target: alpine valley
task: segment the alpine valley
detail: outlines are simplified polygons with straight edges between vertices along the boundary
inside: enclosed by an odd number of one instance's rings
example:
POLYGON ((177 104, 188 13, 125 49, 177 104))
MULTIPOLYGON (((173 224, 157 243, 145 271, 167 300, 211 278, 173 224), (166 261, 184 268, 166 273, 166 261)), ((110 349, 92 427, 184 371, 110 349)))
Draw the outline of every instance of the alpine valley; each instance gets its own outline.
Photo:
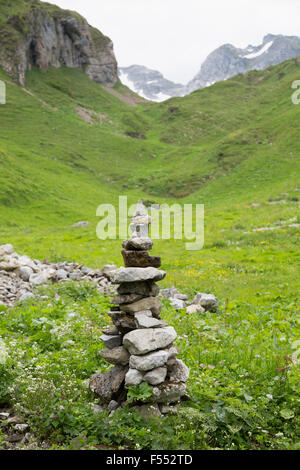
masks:
POLYGON ((300 79, 300 39, 267 35, 261 45, 240 50, 226 44, 210 55, 183 94, 180 85, 170 83, 159 74, 137 66, 119 70, 112 40, 94 28, 79 14, 36 0, 0 0, 0 82, 6 90, 6 103, 0 105, 0 300, 5 294, 10 302, 0 302, 0 449, 99 450, 299 450, 299 283, 300 171, 299 106, 291 101, 300 79), (180 209, 186 204, 205 204, 205 242, 202 251, 186 251, 187 238, 154 239, 153 257, 167 274, 159 286, 178 293, 177 304, 161 296, 161 318, 175 329, 180 358, 190 371, 185 398, 174 415, 142 417, 130 405, 130 401, 150 398, 148 386, 130 387, 124 407, 105 410, 88 388, 92 374, 109 372, 111 367, 102 356, 101 332, 111 329, 110 318, 109 271, 123 265, 120 239, 97 239, 98 205, 113 204, 118 217, 119 195, 128 197, 128 206, 141 200, 148 209, 153 204, 158 212, 164 202, 180 209), (54 282, 31 285, 29 295, 17 302, 18 290, 31 279, 53 278, 54 282), (190 307, 200 293, 219 300, 212 309, 190 307), (134 84, 135 92, 120 82, 119 74, 134 84), (192 93, 157 103, 156 98, 192 93), (18 265, 29 262, 34 274, 18 265), (190 306, 182 308, 183 298, 190 306))

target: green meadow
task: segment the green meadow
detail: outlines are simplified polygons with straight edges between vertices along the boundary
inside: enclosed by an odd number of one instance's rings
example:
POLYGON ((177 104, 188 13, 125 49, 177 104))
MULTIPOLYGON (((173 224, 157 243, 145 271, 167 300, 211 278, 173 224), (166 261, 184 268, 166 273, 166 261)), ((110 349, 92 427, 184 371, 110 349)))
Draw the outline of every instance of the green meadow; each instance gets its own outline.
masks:
POLYGON ((291 104, 292 83, 300 77, 299 58, 267 69, 238 76, 182 98, 175 98, 159 104, 139 101, 128 89, 119 83, 109 92, 76 69, 31 70, 27 75, 25 90, 15 84, 0 69, 0 79, 7 85, 7 104, 0 107, 0 244, 12 243, 16 251, 42 260, 79 262, 94 268, 113 263, 122 265, 121 240, 99 240, 96 235, 98 204, 109 203, 118 207, 118 197, 127 195, 129 206, 141 199, 147 204, 205 204, 205 242, 202 251, 187 251, 186 240, 155 240, 153 252, 162 256, 162 268, 168 272, 160 287, 176 287, 191 298, 198 292, 214 293, 221 301, 216 313, 186 315, 184 311, 175 311, 166 300, 162 316, 178 331, 177 345, 191 373, 187 388, 191 400, 182 404, 176 416, 146 422, 130 409, 119 410, 111 417, 105 412, 95 416, 89 405, 96 400, 87 389, 87 379, 98 370, 106 371, 109 367, 97 353, 103 347, 99 339, 102 328, 108 324, 109 298, 102 297, 89 285, 67 283, 41 289, 48 299, 30 300, 13 308, 0 307, 0 337, 4 344, 0 364, 0 402, 3 407, 12 406, 25 416, 33 433, 51 448, 63 448, 184 449, 299 449, 299 277, 300 171, 299 106, 291 104), (88 227, 73 230, 70 226, 80 220, 90 221, 88 227))

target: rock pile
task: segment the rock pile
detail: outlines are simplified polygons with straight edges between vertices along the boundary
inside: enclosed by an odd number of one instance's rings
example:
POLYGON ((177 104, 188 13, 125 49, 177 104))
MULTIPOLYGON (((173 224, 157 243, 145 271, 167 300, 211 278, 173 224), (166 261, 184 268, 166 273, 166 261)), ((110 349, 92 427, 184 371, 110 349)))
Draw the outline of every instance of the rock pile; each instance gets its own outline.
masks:
POLYGON ((101 338, 106 349, 100 351, 100 355, 109 363, 114 364, 114 368, 105 374, 97 373, 90 379, 90 389, 101 398, 101 404, 106 405, 109 409, 113 410, 126 404, 127 387, 136 387, 145 381, 152 389, 152 396, 146 399, 146 405, 142 400, 134 403, 136 410, 142 413, 156 416, 173 411, 176 405, 184 395, 189 374, 188 368, 182 361, 176 358, 179 352, 173 343, 177 336, 174 329, 161 319, 160 315, 162 307, 158 297, 159 289, 156 283, 166 277, 166 272, 158 269, 161 265, 161 258, 150 256, 148 252, 153 247, 153 243, 149 236, 149 225, 151 221, 143 204, 139 202, 131 226, 132 238, 123 242, 123 256, 125 267, 120 268, 111 273, 111 282, 118 285, 117 294, 112 302, 114 306, 109 314, 115 326, 105 331, 101 338))
POLYGON ((109 279, 109 273, 117 268, 109 265, 105 266, 100 270, 94 270, 77 263, 73 263, 63 262, 54 264, 46 260, 42 262, 36 259, 32 259, 27 256, 17 254, 11 244, 8 244, 0 246, 0 305, 7 305, 12 306, 16 301, 23 300, 37 296, 34 292, 34 287, 52 282, 63 282, 68 280, 83 281, 90 281, 96 283, 100 292, 110 292, 111 286, 109 279))
POLYGON ((188 298, 185 294, 181 294, 175 287, 160 290, 160 294, 164 299, 169 299, 171 304, 174 308, 178 310, 185 309, 187 314, 198 313, 204 313, 207 311, 215 312, 218 306, 219 300, 213 294, 197 293, 192 302, 188 302, 188 298))

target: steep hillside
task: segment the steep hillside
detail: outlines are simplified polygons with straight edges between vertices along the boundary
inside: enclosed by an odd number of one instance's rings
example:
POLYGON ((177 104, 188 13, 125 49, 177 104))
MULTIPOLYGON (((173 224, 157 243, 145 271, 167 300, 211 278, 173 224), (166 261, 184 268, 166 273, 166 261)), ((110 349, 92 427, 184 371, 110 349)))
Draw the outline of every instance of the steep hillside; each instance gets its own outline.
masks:
POLYGON ((67 207, 74 215, 84 212, 82 203, 76 205, 80 190, 86 183, 89 191, 82 189, 86 200, 92 194, 106 198, 108 194, 144 193, 148 199, 183 198, 204 201, 208 204, 230 198, 233 190, 244 200, 254 198, 260 192, 270 195, 278 188, 295 185, 299 174, 298 107, 291 102, 291 83, 299 77, 299 61, 293 60, 260 72, 251 72, 194 93, 187 97, 173 99, 161 104, 139 103, 120 84, 109 92, 92 81, 80 71, 64 67, 57 69, 52 68, 45 72, 36 68, 27 73, 27 89, 21 88, 11 82, 2 71, 0 78, 7 82, 7 105, 0 106, 2 167, 0 193, 3 217, 8 218, 6 207, 10 208, 10 221, 13 211, 24 213, 26 209, 36 205, 43 211, 49 208, 49 201, 53 202, 53 216, 58 211, 61 215, 67 207))
POLYGON ((83 71, 95 82, 114 86, 118 79, 117 72, 117 63, 113 51, 112 41, 99 31, 89 26, 85 19, 74 12, 63 10, 56 6, 35 0, 0 0, 0 35, 1 41, 0 64, 5 71, 22 85, 25 85, 25 72, 35 66, 45 70, 49 67, 58 67, 62 65, 77 68, 83 71))

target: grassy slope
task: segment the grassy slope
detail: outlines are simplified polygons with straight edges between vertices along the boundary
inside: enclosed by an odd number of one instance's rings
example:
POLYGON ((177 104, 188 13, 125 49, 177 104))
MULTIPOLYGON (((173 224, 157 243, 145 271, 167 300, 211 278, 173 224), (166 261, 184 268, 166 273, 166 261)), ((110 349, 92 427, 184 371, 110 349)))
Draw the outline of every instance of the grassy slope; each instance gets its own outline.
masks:
MULTIPOLYGON (((297 137, 297 106, 291 104, 291 82, 297 78, 299 67, 294 60, 260 72, 251 72, 195 93, 183 99, 173 99, 161 104, 144 103, 136 107, 130 106, 108 93, 77 70, 65 69, 42 72, 35 69, 28 74, 27 87, 34 97, 15 85, 7 83, 8 104, 0 108, 1 130, 0 154, 1 158, 0 187, 2 238, 15 241, 17 248, 35 256, 46 257, 51 253, 58 259, 75 257, 73 253, 84 262, 94 265, 115 261, 120 265, 119 242, 100 243, 95 237, 96 207, 103 202, 117 202, 118 195, 128 194, 130 204, 141 196, 157 202, 167 201, 205 203, 206 215, 206 243, 202 252, 186 252, 181 241, 158 241, 155 248, 164 255, 164 265, 170 273, 168 283, 172 282, 187 290, 209 289, 221 296, 251 298, 253 290, 269 291, 261 287, 268 283, 277 292, 284 279, 294 276, 299 258, 296 251, 297 230, 292 228, 271 232, 243 234, 247 231, 295 218, 299 221, 299 141, 297 137), (78 106, 106 115, 102 125, 96 119, 94 124, 86 123, 76 112, 78 106), (93 225, 80 233, 69 230, 68 226, 80 219, 89 220, 93 225), (282 204, 269 205, 271 199, 284 199, 282 204), (143 139, 129 137, 127 133, 145 135, 143 139), (183 199, 174 198, 174 194, 186 195, 183 199), (191 274, 191 280, 186 277, 187 265, 191 274), (231 282, 238 275, 241 282, 231 282), (225 269, 226 275, 216 275, 225 269)), ((288 290, 294 290, 294 284, 289 284, 288 290)), ((119 92, 126 92, 118 85, 119 92)))
MULTIPOLYGON (((214 292, 220 299, 222 316, 213 314, 204 319, 182 315, 171 310, 164 311, 178 330, 183 357, 192 369, 190 392, 206 418, 220 400, 243 407, 249 393, 253 398, 246 413, 254 413, 254 402, 260 413, 272 416, 280 410, 293 407, 293 395, 287 385, 286 394, 281 396, 276 377, 277 357, 291 354, 297 331, 300 253, 297 247, 299 229, 287 227, 268 232, 251 232, 253 228, 277 225, 282 221, 299 222, 299 145, 297 121, 299 108, 291 104, 291 82, 299 77, 299 65, 293 60, 261 72, 252 72, 202 90, 182 99, 173 99, 161 104, 147 103, 131 106, 113 96, 78 71, 64 68, 44 73, 35 69, 28 74, 26 87, 34 97, 15 85, 0 71, 0 78, 7 81, 7 106, 0 106, 0 242, 14 242, 17 251, 41 258, 76 260, 95 267, 114 262, 121 264, 120 241, 98 241, 95 235, 96 207, 103 202, 117 203, 118 195, 127 194, 131 204, 141 197, 157 202, 204 202, 206 210, 206 237, 204 249, 198 252, 185 251, 183 241, 155 241, 155 251, 161 254, 168 275, 162 286, 174 285, 190 295, 198 291, 214 292), (78 106, 107 115, 102 124, 95 118, 94 124, 87 123, 75 112, 78 106), (91 226, 81 230, 72 230, 68 227, 78 220, 90 220, 91 226), (265 401, 266 393, 276 395, 273 410, 265 401), (140 139, 129 137, 128 133, 144 136, 140 139), (221 389, 215 388, 216 377, 221 383, 221 389), (218 365, 223 357, 228 365, 218 365), (217 369, 202 368, 203 363, 217 369), (269 204, 275 200, 282 200, 277 204, 269 204)), ((5 318, 4 336, 11 331, 31 337, 31 321, 42 312, 52 315, 47 306, 36 302, 34 306, 17 309, 5 318), (29 318, 25 330, 18 326, 21 314, 29 318)), ((72 368, 79 381, 88 377, 97 366, 106 367, 101 361, 89 358, 81 365, 74 360, 72 368)), ((271 432, 286 430, 290 442, 296 441, 290 421, 271 424, 267 417, 262 426, 271 432)), ((222 429, 222 438, 214 435, 211 444, 229 448, 232 438, 238 448, 240 436, 227 438, 222 429)), ((244 435, 242 443, 248 448, 269 446, 273 438, 256 436, 254 445, 244 435)), ((79 297, 71 308, 85 309, 94 320, 95 305, 84 305, 79 297)), ((87 342, 86 325, 82 322, 82 349, 74 351, 80 358, 87 342)), ((43 340, 32 338, 46 350, 43 364, 51 360, 43 340)), ((64 321, 64 306, 59 305, 57 322, 64 321)), ((62 348, 54 357, 52 366, 66 354, 62 348)), ((126 90, 119 84, 116 89, 125 95, 126 90)), ((294 382, 296 375, 292 367, 291 376, 294 382)), ((74 329, 75 337, 79 327, 76 322, 74 329)), ((195 442, 186 446, 204 446, 195 442)), ((58 308, 53 300, 53 312, 58 308)))

